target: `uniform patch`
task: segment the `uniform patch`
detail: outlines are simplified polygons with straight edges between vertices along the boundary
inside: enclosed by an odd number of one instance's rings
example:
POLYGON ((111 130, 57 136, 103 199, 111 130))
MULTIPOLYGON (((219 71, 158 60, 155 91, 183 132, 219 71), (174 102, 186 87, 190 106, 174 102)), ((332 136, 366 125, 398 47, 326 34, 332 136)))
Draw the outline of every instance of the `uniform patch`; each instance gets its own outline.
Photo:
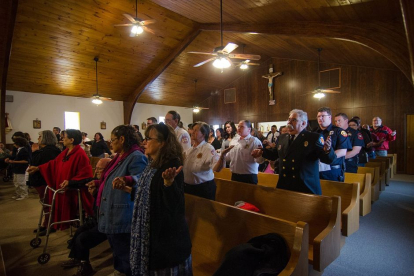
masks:
POLYGON ((202 153, 199 153, 197 156, 197 158, 202 158, 202 153))
POLYGON ((305 141, 304 143, 304 147, 307 147, 308 145, 308 141, 305 141))
POLYGON ((359 140, 363 140, 363 137, 361 133, 357 133, 359 134, 357 136, 359 140))
POLYGON ((189 143, 189 141, 188 137, 184 137, 181 139, 181 143, 185 144, 189 143))
POLYGON ((319 142, 323 145, 324 145, 324 138, 322 136, 319 138, 319 142))
POLYGON ((330 131, 329 134, 329 135, 333 135, 334 133, 334 131, 330 131))
POLYGON ((345 131, 341 131, 341 135, 344 137, 348 137, 347 133, 345 131))

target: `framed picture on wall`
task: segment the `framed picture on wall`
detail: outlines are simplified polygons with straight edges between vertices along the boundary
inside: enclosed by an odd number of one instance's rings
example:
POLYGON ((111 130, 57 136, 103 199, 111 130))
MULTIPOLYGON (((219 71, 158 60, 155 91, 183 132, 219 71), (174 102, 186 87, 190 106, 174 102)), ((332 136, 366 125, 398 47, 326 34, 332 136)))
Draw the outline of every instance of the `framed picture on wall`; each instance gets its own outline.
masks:
POLYGON ((102 121, 100 124, 100 128, 102 129, 106 129, 106 122, 102 121))
POLYGON ((35 120, 33 120, 33 128, 36 129, 41 129, 41 121, 37 119, 35 120))
POLYGON ((142 131, 143 130, 146 130, 147 126, 147 125, 144 121, 141 126, 142 131))

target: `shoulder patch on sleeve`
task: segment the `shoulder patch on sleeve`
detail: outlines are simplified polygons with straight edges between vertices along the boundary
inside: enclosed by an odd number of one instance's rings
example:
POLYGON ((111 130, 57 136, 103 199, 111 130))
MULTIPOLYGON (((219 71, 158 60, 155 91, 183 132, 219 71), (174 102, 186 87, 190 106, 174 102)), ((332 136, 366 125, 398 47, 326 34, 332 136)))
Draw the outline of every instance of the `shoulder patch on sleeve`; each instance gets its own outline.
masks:
POLYGON ((348 137, 347 133, 345 133, 347 132, 343 130, 342 129, 341 134, 343 137, 348 137))
POLYGON ((211 155, 215 156, 213 155, 215 155, 215 150, 213 148, 211 151, 211 155))
POLYGON ((363 140, 363 137, 361 133, 357 133, 359 134, 357 136, 359 140, 363 140))
POLYGON ((181 143, 185 144, 189 143, 189 140, 187 136, 183 136, 181 140, 181 143))
POLYGON ((323 136, 321 136, 319 137, 319 141, 323 146, 324 144, 324 140, 323 136))

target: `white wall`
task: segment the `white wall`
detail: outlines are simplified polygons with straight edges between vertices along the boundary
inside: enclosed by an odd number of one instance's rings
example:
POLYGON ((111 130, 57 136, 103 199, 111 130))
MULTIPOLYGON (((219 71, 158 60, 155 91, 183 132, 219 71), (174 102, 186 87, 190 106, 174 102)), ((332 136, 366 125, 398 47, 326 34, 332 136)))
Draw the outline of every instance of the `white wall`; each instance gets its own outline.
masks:
POLYGON ((177 111, 180 115, 185 128, 187 129, 187 125, 193 122, 193 113, 191 108, 177 107, 172 106, 156 105, 150 104, 136 103, 132 115, 131 120, 131 124, 140 126, 140 131, 143 135, 145 132, 141 128, 143 122, 147 123, 147 118, 154 117, 158 120, 159 116, 165 116, 169 110, 173 110, 177 111))
POLYGON ((14 102, 6 102, 6 106, 5 110, 8 114, 12 124, 13 130, 6 135, 6 143, 12 143, 11 138, 12 134, 16 131, 28 132, 31 135, 32 141, 37 142, 38 132, 42 130, 51 130, 56 126, 64 130, 64 111, 80 112, 80 123, 81 131, 88 133, 88 138, 93 139, 93 135, 97 132, 101 132, 106 140, 110 139, 110 133, 113 128, 123 123, 123 103, 119 101, 110 102, 106 101, 99 106, 92 104, 90 99, 73 97, 32 93, 12 91, 7 91, 6 94, 14 96, 14 102), (33 122, 37 117, 41 122, 41 129, 33 129, 33 122), (106 121, 106 129, 100 129, 100 122, 106 121))

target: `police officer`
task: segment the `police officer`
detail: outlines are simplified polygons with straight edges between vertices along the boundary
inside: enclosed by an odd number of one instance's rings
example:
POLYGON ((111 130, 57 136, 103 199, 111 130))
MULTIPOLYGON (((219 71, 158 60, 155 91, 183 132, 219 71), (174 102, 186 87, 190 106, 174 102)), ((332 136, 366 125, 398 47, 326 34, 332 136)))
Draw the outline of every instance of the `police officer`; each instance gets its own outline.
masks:
POLYGON ((214 179, 214 174, 212 170, 219 158, 219 156, 211 144, 208 143, 210 129, 209 125, 203 122, 197 122, 192 125, 192 133, 191 137, 193 144, 191 148, 186 150, 184 153, 185 158, 183 167, 184 179, 184 192, 194 195, 213 200, 215 200, 216 186, 214 179))
POLYGON ((346 172, 353 173, 357 173, 359 160, 358 155, 364 145, 365 147, 363 135, 359 131, 352 128, 348 125, 349 121, 348 116, 344 113, 339 113, 335 115, 335 125, 340 128, 345 129, 352 146, 352 149, 347 151, 345 158, 345 162, 346 172))
POLYGON ((332 147, 334 150, 336 155, 336 159, 329 165, 320 161, 319 172, 320 179, 324 179, 334 181, 344 181, 344 176, 345 166, 344 162, 346 153, 348 149, 351 150, 352 148, 351 144, 348 138, 346 131, 336 126, 332 125, 332 113, 330 107, 322 107, 318 109, 317 118, 319 126, 315 132, 322 134, 325 140, 330 136, 332 143, 332 147))
POLYGON ((262 144, 258 138, 251 136, 251 122, 247 120, 241 120, 237 127, 238 139, 237 135, 231 142, 229 147, 221 151, 221 155, 219 160, 214 168, 214 171, 220 171, 225 165, 225 160, 230 162, 230 169, 232 173, 232 177, 231 180, 253 184, 257 184, 258 180, 257 176, 259 164, 264 162, 264 158, 255 159, 251 154, 254 149, 262 148, 262 144))
POLYGON ((330 137, 325 143, 321 134, 313 133, 306 130, 308 120, 307 113, 301 110, 295 109, 290 112, 288 122, 288 134, 281 134, 276 144, 276 151, 266 148, 262 150, 259 149, 252 152, 252 156, 256 158, 262 157, 273 160, 279 158, 279 163, 280 173, 277 188, 295 191, 304 193, 321 194, 321 189, 319 177, 319 159, 327 163, 331 163, 336 157, 330 143, 330 137))

